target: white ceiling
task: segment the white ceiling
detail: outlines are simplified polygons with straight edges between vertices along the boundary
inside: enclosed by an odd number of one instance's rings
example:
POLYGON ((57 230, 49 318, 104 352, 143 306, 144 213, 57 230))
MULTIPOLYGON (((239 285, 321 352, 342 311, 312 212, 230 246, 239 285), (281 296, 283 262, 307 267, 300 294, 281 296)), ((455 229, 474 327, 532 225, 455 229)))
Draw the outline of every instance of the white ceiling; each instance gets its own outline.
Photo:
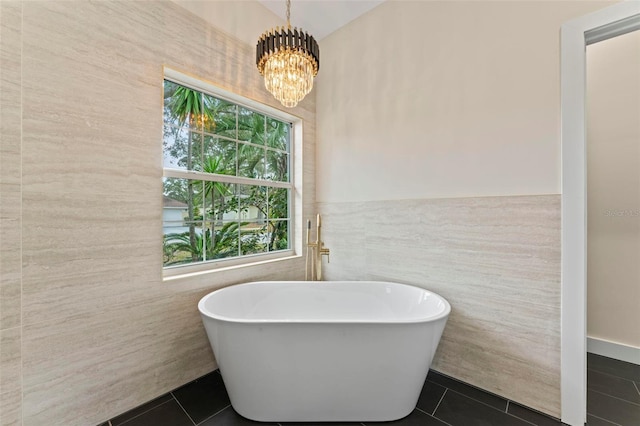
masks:
MULTIPOLYGON (((380 4, 386 0, 292 0, 291 5, 291 25, 302 29, 311 35, 317 40, 321 39, 380 4)), ((257 0, 262 4, 281 18, 286 20, 286 0, 257 0)))

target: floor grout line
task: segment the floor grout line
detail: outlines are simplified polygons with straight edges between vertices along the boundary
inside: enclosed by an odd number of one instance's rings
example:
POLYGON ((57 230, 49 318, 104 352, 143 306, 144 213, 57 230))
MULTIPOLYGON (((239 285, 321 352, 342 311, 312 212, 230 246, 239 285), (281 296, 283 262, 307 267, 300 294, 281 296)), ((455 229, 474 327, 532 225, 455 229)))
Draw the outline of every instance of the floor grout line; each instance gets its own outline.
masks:
POLYGON ((172 397, 177 403, 187 416, 194 426, 196 426, 196 422, 194 421, 186 410, 182 405, 178 399, 177 399, 173 393, 173 391, 169 392, 169 393, 172 397))
MULTIPOLYGON (((505 411, 501 411, 501 409, 494 406, 485 402, 479 400, 462 392, 454 390, 454 389, 447 388, 447 390, 448 390, 462 396, 478 403, 482 404, 495 410, 499 412, 503 412, 505 411)), ((499 397, 500 398, 504 399, 505 398, 499 397)), ((509 401, 507 400, 505 399, 505 401, 509 401)))
POLYGON ((231 407, 231 404, 229 404, 217 412, 210 416, 204 419, 199 423, 197 424, 201 424, 203 423, 224 411, 228 408, 231 407))
MULTIPOLYGON (((449 388, 445 388, 462 396, 478 403, 482 404, 499 412, 502 412, 512 417, 530 424, 536 425, 536 424, 515 415, 507 412, 506 409, 504 412, 492 405, 486 403, 482 401, 478 400, 463 393, 449 388)), ((507 404, 506 405, 507 409, 509 404, 510 400, 506 399, 507 404)), ((537 412, 527 407, 523 407, 529 410, 535 412, 537 412)), ((435 411, 433 416, 437 418, 435 415, 435 411)), ((545 414, 539 413, 543 416, 545 414)), ((554 420, 553 418, 550 419, 554 420)), ((444 399, 444 394, 443 397, 444 399)), ((438 405, 439 406, 440 402, 438 405)))
POLYGON ((448 426, 452 426, 451 425, 443 420, 438 418, 431 414, 417 407, 414 409, 432 418, 436 419, 444 424, 448 426))
MULTIPOLYGON (((473 385, 466 383, 452 377, 447 376, 441 373, 437 373, 452 380, 464 386, 468 387, 481 393, 500 400, 507 402, 509 401, 509 399, 489 391, 483 389, 473 385)), ((434 381, 427 378, 428 381, 439 386, 450 390, 466 397, 473 400, 488 406, 500 411, 500 409, 492 405, 485 402, 479 400, 474 397, 469 395, 465 392, 453 389, 434 381)))
MULTIPOLYGON (((153 410, 154 410, 159 407, 172 401, 171 400, 171 399, 166 401, 152 407, 132 417, 121 423, 121 425, 125 425, 131 421, 143 415, 148 413, 153 410)), ((109 420, 109 425, 112 425, 111 420, 109 420)), ((135 410, 136 408, 132 409, 135 410)), ((122 414, 126 414, 126 411, 125 413, 122 414)))
POLYGON ((616 399, 620 401, 625 402, 632 405, 640 407, 640 403, 636 403, 622 398, 611 395, 607 393, 601 392, 593 389, 589 389, 589 391, 597 393, 611 398, 616 399))
POLYGON ((587 362, 587 369, 601 373, 610 375, 629 380, 633 380, 634 379, 629 379, 629 375, 634 376, 640 373, 640 365, 635 364, 624 361, 617 360, 612 358, 603 357, 609 359, 604 362, 595 362, 601 365, 593 365, 594 363, 587 362), (617 362, 621 362, 625 364, 623 366, 617 365, 617 362), (603 372, 602 368, 606 368, 608 370, 603 372))
POLYGON ((639 388, 637 383, 634 381, 632 381, 636 390, 640 396, 640 388, 639 388))
POLYGON ((595 372, 596 373, 626 381, 632 381, 634 380, 629 378, 618 374, 612 374, 609 372, 603 372, 603 371, 587 367, 587 371, 595 372))
MULTIPOLYGON (((449 390, 474 401, 482 404, 499 412, 503 412, 500 409, 473 398, 467 395, 449 388, 445 388, 445 391, 438 404, 434 410, 433 414, 431 416, 441 421, 443 421, 436 416, 435 413, 437 409, 440 405, 445 395, 449 390)), ((532 425, 537 426, 536 424, 513 414, 508 412, 509 403, 512 401, 506 399, 506 407, 504 413, 509 416, 515 418, 524 422, 532 425)), ((420 411, 425 412, 417 408, 420 411)))
MULTIPOLYGON (((516 415, 508 412, 509 405, 513 401, 500 396, 486 391, 480 388, 461 382, 459 382, 470 387, 491 396, 495 396, 497 398, 503 399, 506 403, 504 411, 492 405, 479 400, 460 391, 445 387, 441 384, 432 381, 428 379, 430 382, 445 388, 445 395, 448 390, 450 390, 473 401, 477 402, 500 412, 502 412, 510 416, 531 424, 535 424, 516 415)), ((559 420, 530 408, 525 406, 522 406, 526 409, 533 412, 541 415, 547 417, 552 420, 559 420)), ((444 393, 435 409, 437 410, 444 397, 444 393)), ((437 418, 435 415, 435 411, 434 409, 433 417, 437 418)), ((458 379, 450 378, 453 380, 457 380, 458 379)))
POLYGON ((595 415, 591 414, 592 413, 587 413, 587 415, 593 417, 611 424, 617 426, 623 426, 619 424, 595 415))
POLYGON ((449 389, 447 388, 445 388, 445 392, 444 390, 443 394, 438 402, 438 403, 431 414, 433 416, 435 416, 435 413, 436 411, 439 407, 441 403, 444 398, 444 397, 449 389))
POLYGON ((504 413, 509 416, 517 419, 526 423, 530 424, 534 426, 538 426, 537 424, 532 422, 532 421, 527 420, 513 414, 506 412, 504 413))

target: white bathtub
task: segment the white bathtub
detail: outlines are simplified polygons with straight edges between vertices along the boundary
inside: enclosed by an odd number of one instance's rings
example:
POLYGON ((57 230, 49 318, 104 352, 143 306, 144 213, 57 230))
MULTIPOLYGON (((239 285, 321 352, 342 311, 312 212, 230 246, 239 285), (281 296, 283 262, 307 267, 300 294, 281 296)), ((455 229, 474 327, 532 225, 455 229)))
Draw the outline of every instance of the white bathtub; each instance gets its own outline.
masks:
POLYGON ((233 407, 241 415, 252 420, 278 422, 301 421, 387 421, 399 419, 411 413, 416 404, 450 311, 450 306, 444 298, 421 288, 389 282, 256 282, 227 287, 211 293, 200 300, 198 307, 233 407))

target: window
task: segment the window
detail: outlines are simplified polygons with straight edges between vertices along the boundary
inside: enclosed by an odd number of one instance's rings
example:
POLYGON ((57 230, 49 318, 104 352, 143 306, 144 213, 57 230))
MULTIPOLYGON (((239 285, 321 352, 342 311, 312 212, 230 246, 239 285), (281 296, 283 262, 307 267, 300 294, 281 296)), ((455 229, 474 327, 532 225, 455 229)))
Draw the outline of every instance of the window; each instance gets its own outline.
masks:
POLYGON ((292 124, 257 108, 234 102, 211 91, 194 88, 172 79, 164 79, 163 166, 163 262, 165 269, 196 264, 214 266, 224 260, 254 258, 270 254, 291 252, 292 247, 292 193, 294 188, 291 177, 292 151, 292 124))

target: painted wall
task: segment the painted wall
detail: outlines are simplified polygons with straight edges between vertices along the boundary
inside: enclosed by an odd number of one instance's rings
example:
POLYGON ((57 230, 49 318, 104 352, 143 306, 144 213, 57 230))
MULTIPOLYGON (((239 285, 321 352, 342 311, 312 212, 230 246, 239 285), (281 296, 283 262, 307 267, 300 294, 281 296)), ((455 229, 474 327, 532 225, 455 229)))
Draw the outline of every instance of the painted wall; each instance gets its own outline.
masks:
POLYGON ((318 77, 318 139, 322 142, 318 151, 319 176, 317 196, 319 201, 327 202, 493 195, 549 194, 560 193, 559 97, 559 27, 564 21, 607 6, 606 2, 525 1, 509 2, 387 1, 322 41, 322 71, 318 77))
POLYGON ((284 21, 264 6, 256 1, 250 0, 244 0, 240 1, 234 0, 171 0, 196 15, 200 17, 218 29, 255 48, 258 39, 263 32, 276 26, 282 26, 284 21))
MULTIPOLYGON (((208 292, 226 285, 256 279, 302 279, 305 262, 300 258, 247 268, 239 268, 162 282, 162 201, 161 166, 163 65, 196 76, 231 91, 275 107, 277 103, 265 90, 255 66, 254 48, 211 26, 172 2, 0 2, 1 110, 0 265, 1 269, 0 388, 1 425, 95 425, 216 368, 197 310, 197 301, 208 292)), ((304 216, 312 216, 314 206, 315 100, 313 92, 292 112, 304 119, 304 216)))
POLYGON ((591 45, 587 47, 587 115, 588 229, 588 337, 625 344, 640 349, 640 30, 628 34, 591 45))
POLYGON ((387 1, 322 41, 323 64, 317 83, 317 166, 319 211, 328 216, 322 228, 333 257, 325 272, 328 278, 371 278, 397 280, 429 288, 446 296, 452 303, 452 313, 433 365, 437 370, 547 413, 560 417, 560 122, 559 29, 563 22, 607 6, 609 2, 507 2, 387 1))

